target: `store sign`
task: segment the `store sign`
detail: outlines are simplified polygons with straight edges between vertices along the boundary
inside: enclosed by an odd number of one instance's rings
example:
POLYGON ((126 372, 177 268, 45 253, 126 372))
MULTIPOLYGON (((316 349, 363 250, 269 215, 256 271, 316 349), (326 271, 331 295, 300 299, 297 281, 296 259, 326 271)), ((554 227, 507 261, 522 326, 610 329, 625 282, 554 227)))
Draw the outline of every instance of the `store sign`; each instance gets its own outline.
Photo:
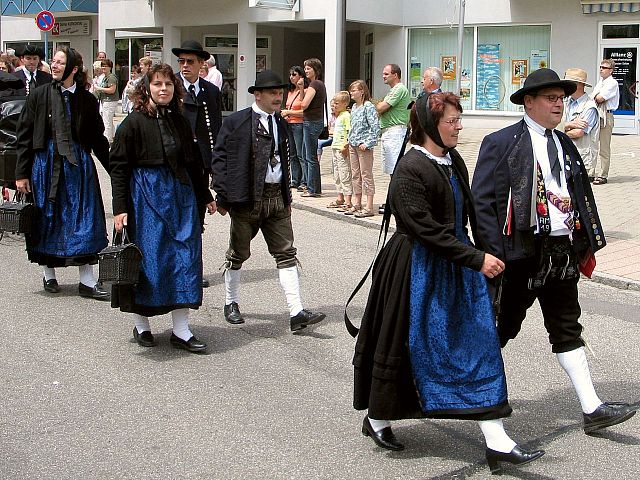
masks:
POLYGON ((71 36, 90 35, 90 27, 91 23, 90 20, 76 20, 74 21, 61 21, 55 23, 52 31, 52 35, 57 36, 71 36))
POLYGON ((615 66, 612 76, 617 80, 619 86, 620 96, 619 108, 614 113, 617 115, 635 115, 635 106, 637 83, 636 73, 637 63, 637 47, 621 47, 619 48, 604 48, 604 58, 608 58, 614 60, 615 66))

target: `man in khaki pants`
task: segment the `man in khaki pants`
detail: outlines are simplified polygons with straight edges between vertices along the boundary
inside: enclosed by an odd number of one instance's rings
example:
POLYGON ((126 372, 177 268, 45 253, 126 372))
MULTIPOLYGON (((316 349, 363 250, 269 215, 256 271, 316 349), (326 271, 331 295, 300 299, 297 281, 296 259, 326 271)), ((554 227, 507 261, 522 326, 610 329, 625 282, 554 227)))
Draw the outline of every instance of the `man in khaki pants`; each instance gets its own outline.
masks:
POLYGON ((609 59, 605 59, 600 62, 599 68, 601 79, 593 90, 592 97, 598 105, 600 117, 600 148, 599 155, 601 163, 600 168, 600 173, 596 175, 596 164, 594 163, 591 170, 588 173, 589 177, 595 177, 592 184, 597 185, 606 184, 610 165, 610 145, 612 132, 614 124, 614 119, 613 112, 618 108, 620 96, 618 82, 612 75, 615 64, 613 60, 609 59))

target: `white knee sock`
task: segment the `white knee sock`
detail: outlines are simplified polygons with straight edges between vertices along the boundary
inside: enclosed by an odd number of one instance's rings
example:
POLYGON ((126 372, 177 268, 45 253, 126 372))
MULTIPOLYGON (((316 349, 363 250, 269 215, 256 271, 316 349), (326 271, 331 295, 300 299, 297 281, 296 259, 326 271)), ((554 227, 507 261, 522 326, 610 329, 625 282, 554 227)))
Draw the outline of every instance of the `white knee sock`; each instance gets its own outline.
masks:
POLYGON ((173 324, 173 333, 179 338, 183 340, 188 341, 193 335, 189 328, 188 322, 189 316, 189 309, 185 308, 181 308, 183 309, 178 309, 171 312, 173 324))
POLYGON ((224 278, 225 280, 225 305, 229 305, 234 302, 239 304, 240 294, 240 290, 241 270, 234 270, 230 269, 225 270, 224 278))
POLYGON ((517 444, 505 432, 502 419, 493 419, 495 420, 477 421, 485 438, 485 441, 487 448, 504 453, 510 453, 517 444))
POLYGON ((138 333, 141 333, 145 331, 151 331, 148 317, 145 317, 138 314, 133 314, 136 329, 137 329, 138 333))
POLYGON ((290 312, 290 316, 293 317, 297 315, 303 308, 300 296, 299 279, 297 266, 286 268, 278 269, 280 282, 285 294, 286 299, 290 312))
POLYGON ((93 265, 80 265, 79 268, 79 281, 84 285, 92 288, 96 285, 97 281, 94 275, 93 269, 93 265))
POLYGON ((45 281, 56 279, 56 273, 54 268, 47 267, 43 267, 43 273, 45 281))
POLYGON ((584 347, 579 348, 571 351, 556 354, 558 361, 571 380, 577 395, 581 404, 582 411, 588 414, 596 410, 602 403, 595 391, 590 374, 584 347))
POLYGON ((379 420, 373 419, 369 416, 369 421, 372 428, 375 432, 378 432, 387 427, 391 427, 391 422, 387 420, 379 420))

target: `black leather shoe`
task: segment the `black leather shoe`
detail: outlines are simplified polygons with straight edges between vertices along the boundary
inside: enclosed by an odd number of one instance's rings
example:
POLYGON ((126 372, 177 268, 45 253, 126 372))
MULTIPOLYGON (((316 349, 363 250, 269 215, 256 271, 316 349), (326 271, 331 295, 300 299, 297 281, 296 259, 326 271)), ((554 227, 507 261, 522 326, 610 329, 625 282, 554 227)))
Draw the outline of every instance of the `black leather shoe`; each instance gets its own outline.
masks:
POLYGON ((497 462, 506 462, 517 465, 525 464, 533 461, 539 458, 545 454, 544 450, 529 451, 521 449, 517 444, 510 453, 499 452, 488 448, 486 450, 486 458, 492 474, 497 474, 501 472, 501 465, 497 462))
POLYGON ((136 326, 133 329, 133 336, 136 341, 140 346, 147 347, 154 347, 156 344, 154 337, 150 331, 144 331, 141 333, 138 332, 136 326))
POLYGON ((314 313, 306 309, 304 309, 295 316, 290 318, 290 327, 292 332, 298 331, 310 325, 318 323, 327 317, 322 313, 314 313))
POLYGON ((583 426, 584 432, 588 434, 597 430, 621 423, 629 419, 634 416, 636 412, 629 404, 623 403, 618 403, 608 402, 602 404, 593 412, 589 414, 583 414, 583 426))
POLYGON ((52 279, 48 280, 48 281, 43 278, 43 285, 45 292, 50 293, 59 293, 61 290, 58 283, 56 279, 52 279))
POLYGON ((202 283, 202 288, 208 288, 210 287, 210 283, 209 280, 203 278, 202 283))
POLYGON ((106 290, 101 287, 97 284, 93 287, 89 287, 79 282, 78 287, 79 295, 82 297, 105 301, 110 299, 110 293, 106 290))
POLYGON ((170 340, 170 344, 175 348, 183 349, 193 353, 201 353, 205 351, 208 345, 205 342, 201 341, 194 336, 191 336, 189 340, 187 341, 181 339, 172 333, 170 340))
POLYGON ((372 428, 367 414, 363 419, 362 432, 363 436, 370 436, 377 445, 382 448, 394 451, 399 451, 405 449, 404 445, 398 442, 390 427, 386 427, 376 433, 373 428, 372 428))
POLYGON ((231 324, 241 324, 246 323, 240 312, 239 305, 235 302, 233 302, 229 305, 224 305, 224 316, 226 321, 231 324))

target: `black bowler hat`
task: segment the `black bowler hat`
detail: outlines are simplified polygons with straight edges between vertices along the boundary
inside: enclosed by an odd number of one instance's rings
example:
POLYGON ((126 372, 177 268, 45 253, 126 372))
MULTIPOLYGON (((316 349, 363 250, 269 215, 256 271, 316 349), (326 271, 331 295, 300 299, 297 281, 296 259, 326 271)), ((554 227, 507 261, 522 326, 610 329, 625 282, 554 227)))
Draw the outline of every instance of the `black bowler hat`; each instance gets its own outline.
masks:
POLYGON ((249 87, 248 91, 251 95, 257 90, 277 88, 287 88, 289 83, 284 83, 280 77, 274 71, 270 70, 262 70, 256 77, 255 85, 249 87))
POLYGON ((541 68, 530 74, 525 80, 523 87, 518 90, 511 95, 510 100, 513 104, 524 105, 524 96, 528 94, 533 94, 540 90, 547 88, 558 87, 562 88, 567 96, 573 94, 577 88, 575 82, 567 80, 561 80, 556 72, 550 69, 545 68, 541 68))
POLYGON ((35 55, 42 59, 44 55, 43 49, 35 45, 31 44, 26 44, 21 51, 18 56, 22 57, 26 55, 35 55))
POLYGON ((175 56, 179 56, 181 53, 194 54, 204 60, 210 59, 210 52, 204 51, 202 45, 198 42, 194 40, 187 40, 182 43, 181 48, 172 48, 172 52, 175 56))

